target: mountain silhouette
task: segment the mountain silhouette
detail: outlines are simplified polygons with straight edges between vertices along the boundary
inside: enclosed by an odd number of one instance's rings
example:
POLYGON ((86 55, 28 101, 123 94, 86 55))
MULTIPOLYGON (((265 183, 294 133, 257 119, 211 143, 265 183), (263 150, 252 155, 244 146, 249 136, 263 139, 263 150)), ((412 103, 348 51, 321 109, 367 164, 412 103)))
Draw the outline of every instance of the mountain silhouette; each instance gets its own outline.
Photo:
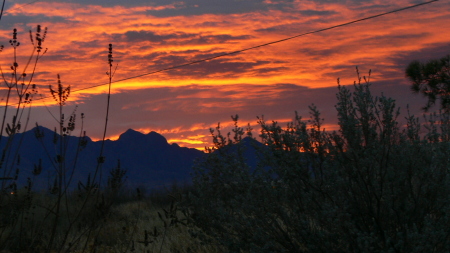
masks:
MULTIPOLYGON (((103 149, 104 162, 96 174, 97 163, 102 145, 102 141, 92 141, 89 137, 61 136, 53 131, 44 127, 38 126, 28 131, 14 135, 13 139, 3 136, 0 143, 1 151, 6 150, 0 171, 0 177, 15 177, 17 169, 20 170, 16 181, 19 186, 25 184, 28 177, 33 183, 33 189, 48 189, 53 183, 58 171, 57 155, 61 153, 61 139, 63 144, 66 180, 69 181, 70 176, 73 175, 70 181, 70 189, 75 189, 80 181, 84 183, 89 176, 99 178, 105 184, 110 171, 118 166, 119 159, 121 168, 127 170, 126 177, 126 185, 131 188, 140 186, 151 189, 169 186, 175 181, 182 182, 189 182, 191 169, 195 159, 202 157, 204 153, 196 149, 181 147, 176 144, 169 144, 163 136, 155 132, 145 134, 129 129, 116 140, 106 140, 103 149), (42 172, 37 176, 33 175, 32 171, 40 162, 42 166, 42 172), (80 149, 79 144, 84 142, 85 146, 80 149)), ((10 182, 13 180, 3 180, 3 183, 10 182)))

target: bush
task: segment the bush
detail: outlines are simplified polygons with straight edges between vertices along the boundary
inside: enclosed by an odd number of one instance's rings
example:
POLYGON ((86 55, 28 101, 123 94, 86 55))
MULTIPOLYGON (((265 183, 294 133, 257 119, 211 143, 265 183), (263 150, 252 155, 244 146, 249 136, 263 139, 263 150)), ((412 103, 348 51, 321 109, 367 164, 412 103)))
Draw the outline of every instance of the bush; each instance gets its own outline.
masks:
POLYGON ((282 129, 277 122, 268 123, 261 117, 258 122, 261 128, 260 136, 264 145, 252 147, 238 144, 245 131, 236 125, 234 138, 222 136, 220 132, 213 134, 217 150, 198 163, 194 169, 193 189, 185 206, 185 210, 193 225, 192 235, 202 238, 204 242, 219 243, 231 252, 448 252, 450 248, 450 192, 449 159, 450 155, 449 130, 449 113, 439 113, 428 116, 425 123, 421 125, 416 117, 408 114, 405 127, 401 126, 398 119, 400 112, 393 99, 383 96, 375 97, 371 94, 369 81, 361 82, 359 75, 353 91, 338 85, 338 102, 336 106, 340 129, 330 133, 323 129, 319 111, 314 105, 310 106, 311 118, 307 121, 296 115, 295 120, 282 129), (246 148, 257 150, 260 162, 257 168, 248 165, 244 154, 246 148), (427 130, 427 134, 421 134, 421 126, 427 130))

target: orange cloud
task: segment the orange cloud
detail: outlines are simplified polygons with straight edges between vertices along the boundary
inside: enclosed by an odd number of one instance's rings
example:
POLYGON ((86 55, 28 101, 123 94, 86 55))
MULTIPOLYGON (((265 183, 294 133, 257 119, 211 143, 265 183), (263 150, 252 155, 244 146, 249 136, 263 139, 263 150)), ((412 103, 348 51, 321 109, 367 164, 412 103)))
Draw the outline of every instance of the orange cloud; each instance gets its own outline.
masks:
MULTIPOLYGON (((207 14, 191 18, 182 16, 161 18, 149 18, 145 11, 158 9, 175 8, 174 5, 154 7, 150 6, 125 8, 120 6, 106 7, 76 4, 43 2, 30 8, 12 10, 11 15, 45 15, 49 17, 62 16, 66 21, 49 23, 50 28, 48 42, 51 52, 62 53, 51 64, 51 72, 62 73, 70 82, 82 87, 106 82, 106 76, 101 74, 107 70, 105 62, 99 56, 103 53, 105 58, 107 43, 112 42, 115 46, 116 61, 119 65, 115 79, 151 72, 162 68, 185 63, 195 59, 195 55, 204 52, 211 54, 232 51, 308 31, 359 17, 361 13, 352 12, 347 6, 336 4, 321 4, 311 1, 297 2, 291 13, 273 10, 267 13, 223 14, 217 15, 207 14), (133 41, 122 38, 123 41, 112 41, 115 33, 125 35, 131 32, 141 33, 143 40, 133 41), (301 20, 293 14, 297 12, 301 15, 308 11, 312 11, 310 16, 303 14, 306 18, 313 17, 318 21, 306 26, 301 22, 311 22, 301 20), (221 38, 225 39, 229 35, 231 40, 209 40, 207 45, 202 43, 202 38, 221 38), (326 10, 335 13, 327 16, 311 15, 326 10), (347 15, 336 20, 337 13, 347 15), (167 58, 165 56, 179 57, 178 60, 167 58), (246 35, 245 39, 233 40, 241 37, 246 35), (145 30, 154 35, 149 37, 145 30), (272 28, 273 32, 263 32, 272 28), (219 25, 210 26, 211 22, 219 25)), ((186 85, 186 81, 199 84, 213 80, 221 83, 233 81, 261 84, 273 82, 274 78, 280 82, 291 82, 300 80, 310 87, 324 87, 332 84, 322 76, 336 65, 352 65, 369 58, 374 62, 391 55, 393 51, 418 49, 425 43, 437 43, 446 41, 438 29, 428 30, 428 34, 418 34, 422 43, 413 44, 400 41, 396 45, 388 46, 384 43, 382 52, 377 46, 377 40, 370 41, 371 38, 389 37, 394 34, 398 37, 410 35, 413 27, 417 27, 419 23, 407 15, 399 14, 403 22, 402 29, 390 25, 389 29, 378 29, 380 23, 389 24, 384 20, 364 23, 364 30, 359 29, 358 25, 325 32, 321 35, 315 35, 274 45, 228 58, 234 66, 239 62, 232 59, 242 59, 242 63, 254 63, 260 61, 268 61, 260 66, 254 66, 226 71, 226 61, 217 65, 217 70, 207 69, 202 72, 178 70, 173 71, 169 74, 165 73, 118 83, 116 88, 120 89, 145 87, 186 85), (334 51, 326 57, 316 58, 323 50, 334 51), (359 43, 364 37, 367 44, 359 43), (285 67, 280 71, 276 67, 285 67), (240 74, 228 76, 235 72, 240 74)), ((428 12, 431 16, 429 23, 442 23, 442 18, 448 18, 445 14, 438 15, 428 12)), ((394 24, 399 18, 387 16, 389 23, 394 24)))

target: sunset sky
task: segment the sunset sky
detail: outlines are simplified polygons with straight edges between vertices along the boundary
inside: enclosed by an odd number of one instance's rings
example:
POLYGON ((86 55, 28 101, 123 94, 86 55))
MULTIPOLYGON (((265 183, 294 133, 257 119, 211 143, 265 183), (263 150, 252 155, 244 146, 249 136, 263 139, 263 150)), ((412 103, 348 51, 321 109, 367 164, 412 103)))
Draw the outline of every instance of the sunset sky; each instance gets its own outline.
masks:
MULTIPOLYGON (((340 78, 341 84, 350 85, 356 78, 355 66, 365 76, 371 68, 373 92, 377 95, 383 93, 396 99, 403 113, 409 103, 412 113, 419 115, 425 100, 419 96, 411 93, 408 81, 404 75, 405 66, 413 60, 425 61, 450 54, 450 0, 441 0, 420 7, 271 45, 181 68, 113 83, 107 136, 113 140, 130 128, 146 133, 153 131, 163 134, 169 141, 187 147, 202 148, 211 144, 209 129, 219 122, 226 127, 232 124, 230 116, 238 113, 242 126, 248 123, 256 127, 256 116, 264 115, 267 121, 275 120, 284 125, 294 117, 295 110, 307 120, 309 116, 308 105, 315 103, 323 114, 327 130, 336 129, 336 79, 340 78)), ((36 98, 50 96, 48 85, 57 86, 57 74, 60 74, 63 86, 70 85, 72 90, 85 89, 71 94, 64 113, 69 114, 77 107, 77 113, 84 113, 86 134, 95 140, 101 138, 106 108, 107 88, 109 66, 107 60, 108 44, 113 43, 114 67, 118 64, 113 80, 119 80, 285 38, 408 6, 426 1, 408 0, 199 0, 174 1, 170 0, 71 0, 51 1, 7 0, 4 14, 0 22, 0 43, 5 46, 0 58, 4 73, 9 73, 13 52, 9 42, 14 27, 18 29, 18 58, 19 70, 25 65, 31 49, 28 31, 39 24, 49 29, 43 47, 49 50, 39 61, 33 82, 38 85, 39 93, 36 98)), ((51 114, 59 113, 52 98, 36 100, 32 108, 29 129, 36 123, 51 128, 58 126, 51 114)), ((6 92, 2 82, 2 101, 3 105, 6 92)))

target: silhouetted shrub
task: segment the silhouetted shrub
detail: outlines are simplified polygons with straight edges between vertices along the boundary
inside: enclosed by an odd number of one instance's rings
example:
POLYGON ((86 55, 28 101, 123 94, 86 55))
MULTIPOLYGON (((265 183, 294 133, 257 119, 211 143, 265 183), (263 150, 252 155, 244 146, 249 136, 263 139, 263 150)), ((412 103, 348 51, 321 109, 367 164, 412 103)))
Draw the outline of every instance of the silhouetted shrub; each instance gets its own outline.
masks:
POLYGON ((213 135, 217 149, 195 166, 194 185, 184 209, 193 225, 192 234, 207 243, 219 243, 232 252, 448 252, 450 248, 450 175, 449 114, 431 114, 421 126, 418 119, 408 113, 405 126, 400 125, 398 118, 400 114, 394 100, 384 96, 375 97, 371 94, 369 81, 362 82, 359 76, 352 93, 347 87, 339 86, 337 96, 338 102, 336 106, 340 130, 326 133, 319 111, 314 105, 310 106, 311 118, 307 122, 297 115, 284 129, 277 122, 267 123, 263 118, 259 119, 263 146, 259 148, 260 166, 254 169, 247 165, 243 152, 244 147, 237 144, 246 131, 235 126, 235 138, 225 137, 219 132, 213 135), (419 129, 423 127, 427 130, 423 135, 419 129))

